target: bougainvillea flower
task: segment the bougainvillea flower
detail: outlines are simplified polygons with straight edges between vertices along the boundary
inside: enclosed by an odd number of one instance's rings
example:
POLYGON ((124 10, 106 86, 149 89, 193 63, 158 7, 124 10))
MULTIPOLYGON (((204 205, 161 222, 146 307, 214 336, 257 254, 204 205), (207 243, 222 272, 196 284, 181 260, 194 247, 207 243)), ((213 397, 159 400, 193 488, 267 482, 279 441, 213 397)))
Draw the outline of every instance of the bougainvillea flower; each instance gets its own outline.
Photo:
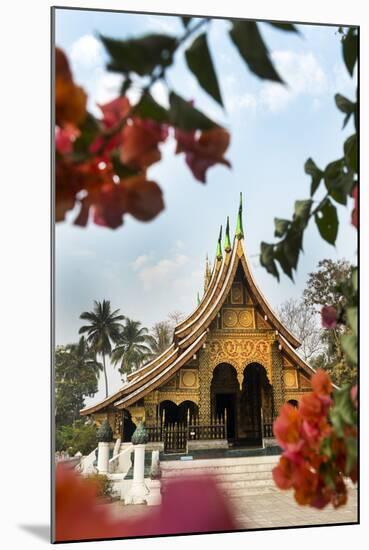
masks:
POLYGON ((356 184, 352 192, 352 196, 354 199, 354 208, 352 212, 351 218, 351 222, 353 226, 357 228, 358 226, 358 184, 356 184))
POLYGON ((321 311, 321 319, 323 328, 331 329, 336 328, 337 324, 337 312, 334 306, 324 306, 321 311))
POLYGON ((122 144, 120 158, 123 164, 136 168, 145 168, 160 160, 161 154, 158 147, 159 143, 165 141, 168 135, 168 130, 165 125, 161 125, 154 121, 135 118, 122 129, 122 144))
POLYGON ((200 132, 199 134, 195 132, 188 132, 176 129, 175 136, 177 143, 176 154, 183 152, 185 153, 185 159, 195 178, 202 183, 206 183, 206 171, 212 166, 219 163, 231 167, 230 162, 224 158, 224 154, 229 146, 230 136, 228 132, 223 128, 216 127, 212 129, 200 132))
POLYGON ((114 229, 120 226, 123 222, 122 218, 127 211, 127 193, 123 185, 117 185, 113 182, 104 184, 101 188, 96 201, 93 206, 93 222, 97 225, 114 229))
POLYGON ((272 469, 272 475, 275 483, 279 488, 284 490, 289 489, 293 486, 293 478, 294 466, 292 462, 286 457, 282 456, 279 461, 278 465, 272 469))
POLYGON ((70 154, 73 150, 73 144, 75 140, 80 134, 79 129, 74 126, 70 124, 66 124, 63 128, 56 126, 55 133, 55 147, 57 152, 61 154, 70 154))
POLYGON ((127 97, 120 96, 115 99, 107 103, 102 105, 100 104, 98 105, 104 115, 102 121, 105 127, 105 128, 109 129, 115 126, 121 122, 128 114, 131 108, 130 103, 127 97))
POLYGON ((55 112, 56 124, 63 127, 67 122, 77 126, 83 122, 86 116, 86 110, 87 96, 82 88, 76 85, 73 81, 68 61, 62 49, 56 48, 55 55, 55 112))
POLYGON ((350 392, 350 396, 355 408, 357 409, 358 405, 358 386, 356 385, 352 387, 350 392))
POLYGON ((159 214, 164 208, 163 194, 158 184, 152 181, 147 181, 144 176, 136 176, 124 180, 124 184, 127 192, 127 211, 137 219, 141 221, 149 221, 159 214))
POLYGON ((302 418, 303 419, 313 423, 315 422, 319 422, 326 413, 324 403, 317 394, 312 392, 306 394, 301 397, 299 408, 299 412, 302 418))
POLYGON ((56 539, 58 542, 76 540, 85 540, 144 536, 170 534, 231 531, 238 527, 233 517, 232 509, 214 481, 207 477, 185 478, 169 482, 166 486, 161 505, 152 509, 139 519, 127 519, 111 515, 108 506, 96 498, 97 488, 93 481, 84 479, 72 470, 58 464, 56 471, 55 489, 56 493, 55 510, 56 539), (178 514, 178 502, 181 509, 178 514))
POLYGON ((281 408, 279 416, 274 422, 273 429, 274 434, 280 446, 284 449, 288 449, 291 451, 298 451, 301 447, 301 431, 302 421, 299 410, 288 403, 285 403, 281 408))
POLYGON ((311 384, 314 392, 320 396, 330 396, 332 392, 333 388, 330 378, 328 374, 325 370, 321 369, 317 369, 317 370, 313 377, 312 376, 311 384))

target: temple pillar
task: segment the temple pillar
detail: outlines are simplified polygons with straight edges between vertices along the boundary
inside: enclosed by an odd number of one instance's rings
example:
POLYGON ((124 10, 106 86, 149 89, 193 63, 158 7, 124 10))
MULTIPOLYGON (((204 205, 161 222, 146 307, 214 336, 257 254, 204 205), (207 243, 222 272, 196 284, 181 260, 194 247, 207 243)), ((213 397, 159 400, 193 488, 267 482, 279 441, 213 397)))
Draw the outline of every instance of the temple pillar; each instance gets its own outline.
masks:
POLYGON ((201 349, 199 353, 199 420, 200 424, 210 424, 211 420, 211 387, 212 373, 211 369, 209 353, 207 349, 201 349))
POLYGON ((278 348, 278 343, 276 340, 272 345, 272 381, 273 392, 274 416, 278 416, 280 409, 284 402, 284 390, 283 371, 282 356, 278 348))

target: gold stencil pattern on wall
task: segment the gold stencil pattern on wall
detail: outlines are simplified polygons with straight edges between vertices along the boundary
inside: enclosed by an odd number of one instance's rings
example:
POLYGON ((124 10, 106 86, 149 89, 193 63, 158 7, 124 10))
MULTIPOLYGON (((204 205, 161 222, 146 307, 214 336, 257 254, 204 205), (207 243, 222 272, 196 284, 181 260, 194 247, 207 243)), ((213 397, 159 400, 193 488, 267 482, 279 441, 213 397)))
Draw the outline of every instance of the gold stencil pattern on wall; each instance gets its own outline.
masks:
POLYGON ((231 309, 225 308, 223 311, 223 328, 244 328, 251 329, 255 328, 254 315, 252 308, 244 309, 231 309))
POLYGON ((235 283, 232 285, 231 292, 231 303, 234 304, 243 304, 243 288, 241 283, 235 283))
POLYGON ((295 370, 287 370, 289 371, 285 371, 283 375, 285 387, 288 388, 298 388, 297 373, 295 370))
POLYGON ((193 388, 197 388, 198 386, 198 371, 194 369, 182 369, 180 372, 180 382, 179 387, 184 389, 193 388))
POLYGON ((225 309, 223 313, 223 323, 224 327, 228 328, 232 328, 236 326, 238 323, 238 318, 237 313, 235 310, 229 309, 225 309))

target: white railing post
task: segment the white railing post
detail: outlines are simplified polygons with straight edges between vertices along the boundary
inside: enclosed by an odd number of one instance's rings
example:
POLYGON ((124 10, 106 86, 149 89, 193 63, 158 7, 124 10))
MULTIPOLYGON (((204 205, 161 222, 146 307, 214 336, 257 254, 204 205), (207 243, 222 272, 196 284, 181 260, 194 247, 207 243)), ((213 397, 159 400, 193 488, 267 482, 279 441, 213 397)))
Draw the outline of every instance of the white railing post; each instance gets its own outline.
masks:
POLYGON ((98 445, 98 456, 97 467, 98 471, 100 474, 104 474, 108 473, 109 467, 109 452, 110 446, 109 442, 99 442, 98 445))
POLYGON ((133 435, 131 440, 134 446, 134 464, 133 479, 131 487, 125 499, 125 504, 140 504, 146 502, 149 491, 144 481, 145 459, 145 449, 148 438, 148 436, 143 424, 139 424, 133 435))

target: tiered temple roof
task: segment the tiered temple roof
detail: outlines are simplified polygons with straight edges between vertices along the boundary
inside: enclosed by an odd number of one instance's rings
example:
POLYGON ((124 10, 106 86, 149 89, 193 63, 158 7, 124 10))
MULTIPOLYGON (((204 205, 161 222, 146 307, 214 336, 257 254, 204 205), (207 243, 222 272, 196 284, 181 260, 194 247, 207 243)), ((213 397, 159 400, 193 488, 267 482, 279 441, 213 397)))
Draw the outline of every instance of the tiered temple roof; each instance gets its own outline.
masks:
POLYGON ((192 359, 205 343, 210 324, 215 319, 228 295, 235 277, 238 267, 241 266, 247 283, 265 319, 275 332, 280 345, 290 359, 301 368, 310 376, 314 371, 298 354, 295 350, 300 346, 300 342, 282 323, 272 309, 254 280, 246 254, 242 218, 242 194, 237 219, 235 236, 232 245, 229 233, 229 218, 227 222, 223 251, 221 242, 222 234, 220 229, 215 261, 211 272, 207 273, 207 280, 205 291, 196 308, 188 317, 176 325, 174 332, 172 344, 160 355, 127 376, 127 381, 118 391, 94 405, 84 408, 81 412, 82 416, 105 411, 112 407, 116 409, 123 409, 133 404, 166 382, 182 367, 192 359))

